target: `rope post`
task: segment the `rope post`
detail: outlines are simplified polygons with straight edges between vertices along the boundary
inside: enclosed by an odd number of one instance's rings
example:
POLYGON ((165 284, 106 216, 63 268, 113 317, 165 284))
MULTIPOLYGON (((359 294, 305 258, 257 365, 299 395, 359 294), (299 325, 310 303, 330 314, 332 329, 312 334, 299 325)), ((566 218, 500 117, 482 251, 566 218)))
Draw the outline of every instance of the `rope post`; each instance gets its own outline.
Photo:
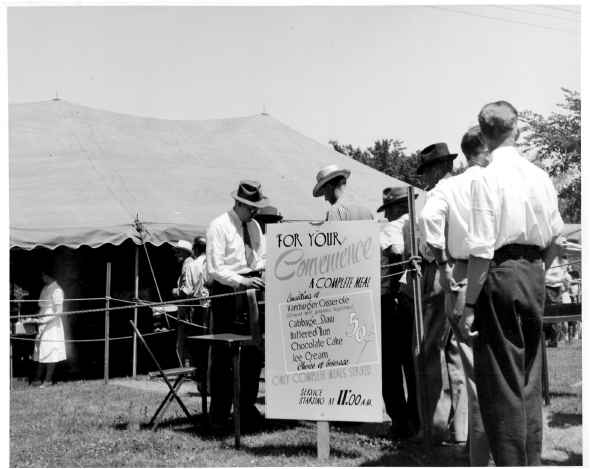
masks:
MULTIPOLYGON (((135 298, 138 298, 139 274, 139 247, 140 246, 136 245, 135 250, 135 298)), ((132 377, 136 379, 137 371, 137 334, 134 327, 133 340, 133 362, 132 377)), ((138 323, 138 315, 137 302, 134 308, 134 324, 137 325, 138 323)))
POLYGON ((106 294, 105 317, 105 340, 104 363, 104 385, 108 384, 109 374, 109 354, 110 322, 109 311, 110 301, 111 279, 111 262, 109 261, 106 266, 106 294))
MULTIPOLYGON (((418 368, 417 379, 417 383, 420 395, 422 425, 424 437, 424 441, 427 447, 430 446, 430 438, 431 428, 429 418, 430 412, 426 386, 426 372, 424 360, 424 329, 422 307, 422 295, 419 275, 417 270, 413 276, 414 310, 414 331, 416 338, 416 347, 413 354, 417 359, 418 368)), ((410 222, 409 224, 411 244, 410 246, 411 256, 418 256, 419 251, 415 231, 416 216, 415 207, 414 186, 408 186, 408 202, 410 222)), ((417 268, 416 262, 413 267, 417 268)))

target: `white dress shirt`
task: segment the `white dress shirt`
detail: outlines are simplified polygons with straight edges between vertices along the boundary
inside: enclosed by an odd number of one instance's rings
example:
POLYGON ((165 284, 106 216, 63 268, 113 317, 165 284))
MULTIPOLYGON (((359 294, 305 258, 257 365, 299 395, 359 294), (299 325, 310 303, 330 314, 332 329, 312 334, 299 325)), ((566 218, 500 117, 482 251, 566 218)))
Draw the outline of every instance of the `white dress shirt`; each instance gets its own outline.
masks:
POLYGON ((183 292, 187 297, 193 297, 193 281, 190 266, 195 262, 195 258, 188 256, 183 262, 182 266, 181 273, 177 281, 177 286, 178 290, 183 292))
POLYGON ((480 166, 476 165, 468 168, 462 174, 439 181, 435 188, 428 193, 428 197, 419 217, 419 224, 421 231, 425 236, 427 243, 440 250, 445 250, 445 222, 448 222, 448 250, 453 259, 468 259, 469 255, 463 244, 467 236, 470 205, 469 198, 473 179, 484 169, 480 166))
POLYGON ((558 210, 557 193, 547 173, 521 157, 514 147, 499 147, 490 154, 490 164, 472 183, 470 196, 471 206, 468 231, 464 246, 465 252, 477 257, 492 259, 496 250, 508 244, 538 245, 542 250, 549 245, 553 237, 559 235, 563 228, 563 222, 558 210))
POLYGON ((218 282, 235 288, 239 286, 243 278, 241 274, 245 274, 254 271, 261 270, 265 267, 266 246, 264 237, 258 223, 253 219, 247 225, 250 236, 254 258, 253 266, 249 266, 246 260, 244 238, 242 222, 233 208, 211 222, 207 231, 207 246, 206 253, 207 271, 209 278, 218 282))
POLYGON ((208 307, 210 304, 210 300, 206 299, 209 297, 208 278, 206 264, 206 256, 203 252, 194 262, 188 264, 189 274, 187 280, 187 286, 192 292, 192 297, 201 299, 200 303, 202 307, 208 307))

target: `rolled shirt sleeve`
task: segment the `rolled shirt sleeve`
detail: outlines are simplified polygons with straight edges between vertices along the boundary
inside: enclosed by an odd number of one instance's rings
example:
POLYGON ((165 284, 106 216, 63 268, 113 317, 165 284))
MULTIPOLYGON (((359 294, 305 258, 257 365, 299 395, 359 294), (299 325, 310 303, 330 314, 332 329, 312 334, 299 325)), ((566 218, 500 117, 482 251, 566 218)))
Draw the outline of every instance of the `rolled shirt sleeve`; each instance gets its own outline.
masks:
POLYGON ((497 234, 495 219, 496 208, 495 207, 493 194, 486 180, 482 178, 476 178, 472 181, 470 198, 471 204, 467 236, 464 242, 464 248, 472 256, 488 259, 493 259, 497 234))
POLYGON ((418 222, 421 231, 427 243, 436 248, 441 250, 445 249, 445 223, 448 211, 448 203, 443 191, 436 186, 430 193, 424 206, 420 214, 418 222))
POLYGON ((206 250, 207 266, 207 272, 208 276, 211 281, 215 280, 222 284, 231 286, 236 288, 241 284, 242 276, 233 272, 225 266, 225 247, 226 245, 225 234, 219 225, 212 222, 207 232, 207 246, 206 250))

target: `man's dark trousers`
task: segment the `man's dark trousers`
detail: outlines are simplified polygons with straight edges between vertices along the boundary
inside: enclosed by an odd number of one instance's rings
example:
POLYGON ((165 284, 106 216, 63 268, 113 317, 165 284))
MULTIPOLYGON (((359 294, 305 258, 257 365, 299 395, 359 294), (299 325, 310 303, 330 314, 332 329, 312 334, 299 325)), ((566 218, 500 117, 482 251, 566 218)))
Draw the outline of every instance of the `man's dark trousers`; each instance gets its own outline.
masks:
MULTIPOLYGON (((233 390, 232 356, 230 347, 220 346, 211 346, 210 381, 211 400, 210 413, 212 422, 223 423, 229 416, 232 404, 233 390)), ((242 419, 248 419, 261 417, 254 405, 257 398, 262 361, 262 351, 254 346, 247 346, 241 348, 240 371, 240 415, 242 419)), ((241 326, 235 324, 236 316, 236 295, 211 299, 211 315, 210 330, 211 334, 233 333, 243 335, 250 335, 249 325, 241 326)), ((233 288, 214 281, 212 295, 235 293, 233 288)))
POLYGON ((419 417, 417 403, 416 379, 415 375, 412 351, 413 313, 407 309, 405 305, 397 304, 394 297, 390 294, 381 296, 381 316, 382 368, 382 391, 386 412, 392 420, 392 428, 398 436, 411 436, 412 431, 419 426, 419 417), (408 393, 407 400, 404 387, 404 374, 405 374, 408 393))
POLYGON ((482 419, 496 466, 540 466, 542 445, 542 369, 541 336, 545 298, 545 274, 539 249, 533 246, 508 245, 496 251, 485 284, 476 304, 473 329, 480 334, 473 342, 475 378, 479 396, 482 419))

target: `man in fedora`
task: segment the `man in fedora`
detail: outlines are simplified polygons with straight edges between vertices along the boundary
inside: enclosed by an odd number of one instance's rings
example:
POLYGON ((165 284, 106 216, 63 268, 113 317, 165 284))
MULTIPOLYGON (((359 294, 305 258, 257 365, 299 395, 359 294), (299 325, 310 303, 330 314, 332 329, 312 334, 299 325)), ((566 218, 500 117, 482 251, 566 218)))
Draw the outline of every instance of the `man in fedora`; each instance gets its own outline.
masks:
MULTIPOLYGON (((423 378, 427 393, 428 419, 434 439, 442 441, 462 442, 466 441, 468 428, 467 421, 468 411, 467 406, 465 377, 457 343, 453 335, 445 315, 445 293, 439 281, 440 275, 435 259, 426 244, 423 233, 420 233, 421 252, 427 252, 428 256, 423 264, 422 291, 424 334, 423 360, 426 374, 423 378), (450 412, 446 404, 443 383, 443 360, 446 361, 451 397, 450 412)), ((424 148, 420 153, 421 163, 416 172, 424 177, 431 191, 442 181, 452 177, 453 161, 458 155, 450 153, 445 143, 437 143, 424 148)), ((430 191, 427 195, 427 203, 430 196, 430 191)))
MULTIPOLYGON (((468 167, 464 173, 441 181, 429 192, 427 201, 421 212, 419 219, 420 230, 424 235, 428 245, 437 262, 441 285, 445 291, 445 308, 446 316, 457 344, 466 379, 467 395, 458 395, 459 399, 467 399, 468 427, 469 440, 468 448, 471 465, 477 467, 494 465, 481 417, 475 382, 472 347, 463 339, 459 326, 459 319, 463 312, 467 282, 467 262, 469 256, 463 245, 468 230, 470 203, 470 193, 472 181, 482 172, 487 165, 488 154, 486 145, 478 139, 479 126, 475 126, 464 135, 461 142, 461 148, 466 158, 468 167)), ((466 406, 459 403, 456 408, 461 409, 466 406)))
POLYGON ((313 190, 313 196, 317 198, 323 195, 325 200, 329 202, 331 206, 326 215, 326 221, 372 220, 373 216, 369 209, 364 205, 355 201, 347 190, 347 180, 351 173, 349 169, 339 169, 337 165, 330 165, 319 172, 316 177, 317 182, 313 190))
POLYGON ((283 218, 283 217, 277 208, 272 206, 268 206, 261 209, 259 213, 254 217, 256 221, 260 224, 263 234, 266 234, 266 225, 268 224, 279 223, 283 218))
POLYGON ((485 142, 490 153, 488 167, 472 182, 470 196, 471 204, 468 230, 464 245, 469 256, 467 273, 468 279, 464 310, 459 325, 466 340, 473 340, 474 370, 482 418, 494 460, 497 466, 540 466, 543 440, 542 395, 542 350, 541 343, 545 297, 545 271, 552 263, 558 249, 556 242, 563 228, 563 221, 559 213, 557 193, 547 173, 522 157, 515 147, 519 135, 517 111, 509 102, 501 101, 485 105, 479 113, 480 139, 485 142))
MULTIPOLYGON (((207 232, 207 246, 206 251, 207 273, 213 281, 212 296, 248 289, 264 289, 265 284, 260 275, 265 266, 266 244, 261 228, 254 218, 261 210, 270 204, 270 200, 263 195, 258 181, 242 180, 237 190, 231 193, 231 197, 235 200, 234 207, 210 223, 207 232)), ((212 423, 218 427, 227 423, 232 405, 232 358, 230 348, 222 346, 213 346, 211 350, 210 373, 211 406, 210 411, 212 423)), ((240 376, 241 383, 240 396, 240 408, 241 418, 248 421, 261 419, 261 415, 254 405, 257 397, 262 355, 260 350, 254 346, 242 347, 241 355, 240 376)), ((210 330, 210 334, 233 333, 250 335, 250 331, 241 328, 234 323, 242 311, 237 311, 236 295, 212 299, 210 330)))
POLYGON ((416 383, 412 350, 412 336, 414 316, 412 299, 400 298, 403 293, 399 291, 400 282, 403 266, 389 266, 410 258, 410 238, 409 227, 410 221, 406 187, 391 187, 383 190, 383 204, 377 209, 377 213, 383 212, 389 223, 384 227, 380 235, 381 255, 381 333, 382 355, 382 392, 386 411, 392 421, 390 433, 393 439, 405 439, 415 435, 419 425, 416 383), (404 374, 407 385, 408 396, 406 400, 404 387, 404 374))
MULTIPOLYGON (((177 287, 172 290, 173 297, 177 299, 183 299, 193 296, 192 278, 189 266, 195 261, 194 254, 191 243, 181 239, 173 248, 177 261, 182 264, 181 273, 177 282, 177 287)), ((177 352, 182 365, 186 367, 193 366, 193 359, 187 341, 187 337, 190 332, 190 326, 185 322, 192 322, 191 314, 191 307, 180 304, 178 308, 177 316, 179 320, 177 326, 177 352)))

